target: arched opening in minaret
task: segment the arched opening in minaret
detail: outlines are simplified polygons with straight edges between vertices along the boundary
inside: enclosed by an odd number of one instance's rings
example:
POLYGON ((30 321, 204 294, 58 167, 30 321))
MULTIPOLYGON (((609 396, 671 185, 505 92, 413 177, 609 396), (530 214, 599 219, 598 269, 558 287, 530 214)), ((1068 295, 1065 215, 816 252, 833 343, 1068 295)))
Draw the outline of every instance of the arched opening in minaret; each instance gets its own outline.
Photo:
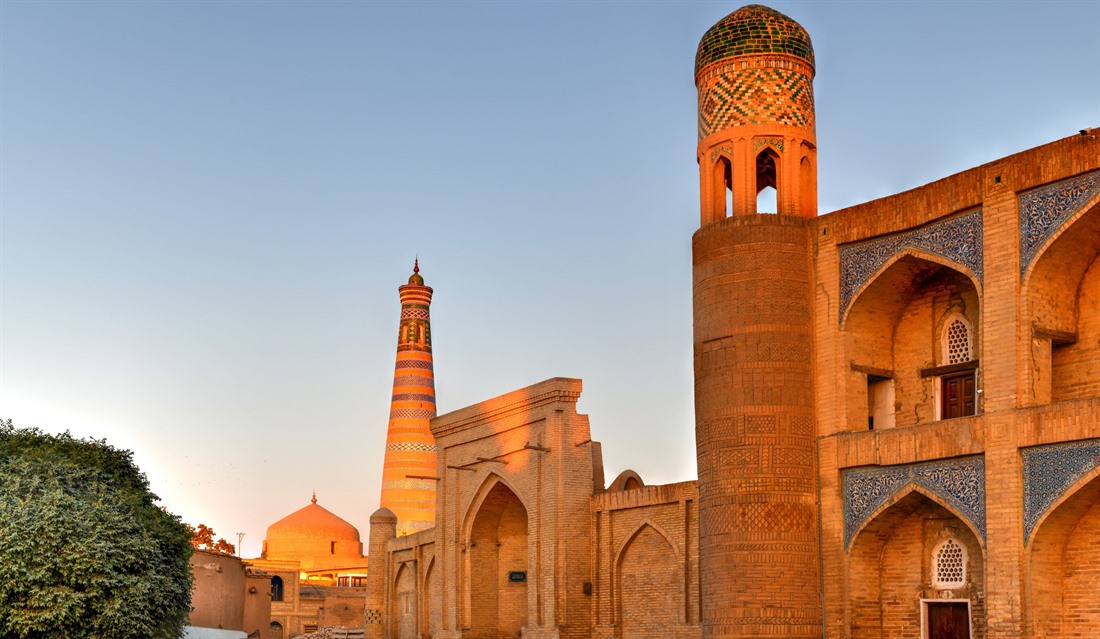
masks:
POLYGON ((778 174, 779 156, 772 148, 765 148, 756 156, 756 190, 757 194, 756 213, 778 213, 778 200, 777 196, 778 184, 778 174))
MULTIPOLYGON (((800 212, 803 217, 814 217, 816 214, 816 181, 814 178, 813 164, 809 156, 803 156, 800 163, 800 190, 799 194, 800 202, 800 212)), ((803 149, 808 152, 812 148, 804 144, 803 149)))
POLYGON ((485 495, 470 529, 467 557, 469 562, 470 588, 470 632, 464 636, 488 639, 517 636, 527 623, 528 598, 527 593, 528 517, 526 508, 516 495, 503 483, 498 481, 485 495))
POLYGON ((712 203, 713 214, 712 221, 733 215, 732 162, 724 156, 718 156, 713 168, 713 191, 714 195, 712 203))

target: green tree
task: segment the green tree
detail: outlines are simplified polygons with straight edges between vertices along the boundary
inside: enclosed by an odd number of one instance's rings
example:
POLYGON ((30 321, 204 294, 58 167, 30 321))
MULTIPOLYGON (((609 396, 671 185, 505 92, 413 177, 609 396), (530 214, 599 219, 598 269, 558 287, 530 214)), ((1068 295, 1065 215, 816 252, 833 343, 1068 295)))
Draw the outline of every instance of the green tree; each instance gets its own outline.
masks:
POLYGON ((115 449, 101 440, 78 440, 67 434, 52 436, 35 429, 16 429, 9 420, 0 422, 0 636, 27 639, 126 639, 179 637, 190 610, 191 574, 189 560, 192 549, 185 525, 154 503, 156 496, 150 492, 147 479, 135 465, 130 451, 115 449))

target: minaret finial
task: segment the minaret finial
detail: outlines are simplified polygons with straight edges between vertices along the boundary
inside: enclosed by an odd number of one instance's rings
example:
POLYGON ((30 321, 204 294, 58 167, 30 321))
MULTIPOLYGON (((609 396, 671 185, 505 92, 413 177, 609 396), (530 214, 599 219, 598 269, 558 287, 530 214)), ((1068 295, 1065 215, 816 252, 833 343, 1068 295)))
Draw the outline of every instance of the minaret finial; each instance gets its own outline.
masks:
POLYGON ((316 493, 315 489, 312 494, 311 504, 316 504, 317 502, 316 493))

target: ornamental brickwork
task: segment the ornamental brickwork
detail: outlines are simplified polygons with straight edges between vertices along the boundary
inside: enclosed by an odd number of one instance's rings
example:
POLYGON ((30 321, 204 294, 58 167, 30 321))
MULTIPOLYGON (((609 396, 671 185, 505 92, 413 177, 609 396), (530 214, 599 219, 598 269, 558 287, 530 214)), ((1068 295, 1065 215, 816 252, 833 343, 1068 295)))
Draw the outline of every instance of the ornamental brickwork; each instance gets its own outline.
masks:
MULTIPOLYGON (((693 236, 693 351, 698 481, 652 486, 630 469, 608 484, 587 417, 576 412, 581 380, 555 378, 430 419, 439 453, 435 465, 386 477, 407 483, 420 474, 439 479, 432 528, 401 537, 388 510, 372 519, 370 637, 449 639, 626 639, 795 638, 1068 639, 1095 635, 1100 623, 1100 274, 1100 131, 1094 128, 889 197, 817 216, 813 97, 814 55, 809 36, 794 20, 765 7, 751 4, 730 14, 704 35, 695 61, 699 108, 700 227, 693 236), (769 187, 776 190, 776 211, 757 211, 756 196, 769 187)), ((393 420, 427 419, 431 374, 426 300, 401 328, 393 420)), ((386 454, 423 454, 429 439, 394 440, 386 454)))
POLYGON ((388 509, 397 519, 397 535, 404 535, 434 526, 436 498, 436 442, 429 428, 429 422, 436 414, 436 409, 429 309, 433 290, 425 285, 417 261, 407 284, 399 287, 401 310, 396 359, 385 452, 380 507, 388 509))

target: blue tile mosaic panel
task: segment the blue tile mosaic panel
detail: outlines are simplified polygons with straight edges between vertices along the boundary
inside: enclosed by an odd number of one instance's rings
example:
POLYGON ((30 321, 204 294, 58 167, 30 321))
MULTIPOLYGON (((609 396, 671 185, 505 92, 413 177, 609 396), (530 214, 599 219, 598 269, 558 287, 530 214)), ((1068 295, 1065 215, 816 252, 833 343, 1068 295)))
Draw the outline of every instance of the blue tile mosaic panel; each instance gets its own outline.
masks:
POLYGON ((1064 443, 1031 447, 1022 450, 1024 485, 1024 543, 1027 544, 1040 518, 1065 492, 1083 476, 1100 466, 1100 438, 1064 443))
POLYGON ((1019 194, 1020 262, 1020 273, 1021 279, 1034 258, 1049 239, 1053 236, 1066 220, 1073 216, 1084 204, 1100 191, 1100 170, 1080 175, 1019 194))
POLYGON ((983 279, 983 221, 981 209, 931 223, 921 227, 843 246, 839 250, 840 288, 840 300, 839 319, 843 317, 856 292, 892 257, 906 248, 915 248, 944 257, 966 267, 976 275, 980 283, 983 279))
POLYGON ((848 470, 843 473, 844 523, 845 549, 849 547, 856 533, 878 509, 911 484, 918 485, 942 498, 972 523, 979 532, 984 542, 986 536, 985 485, 984 456, 978 455, 921 463, 848 470))

